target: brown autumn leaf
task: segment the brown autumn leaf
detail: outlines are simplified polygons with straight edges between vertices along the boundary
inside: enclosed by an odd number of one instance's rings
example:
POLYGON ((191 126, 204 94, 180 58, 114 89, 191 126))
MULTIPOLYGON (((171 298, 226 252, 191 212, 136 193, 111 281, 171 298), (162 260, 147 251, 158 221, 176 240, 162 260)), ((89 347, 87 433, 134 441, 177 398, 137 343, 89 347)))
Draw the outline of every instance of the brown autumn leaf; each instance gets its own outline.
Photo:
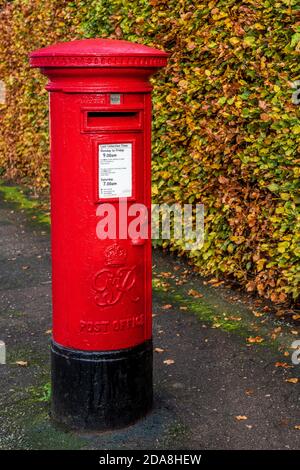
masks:
POLYGON ((120 26, 117 26, 115 29, 115 34, 118 39, 122 38, 123 34, 122 30, 120 26))
POLYGON ((153 350, 158 353, 163 353, 165 350, 162 348, 157 347, 153 350))
POLYGON ((202 298, 203 296, 203 294, 202 294, 197 291, 193 289, 191 289, 188 291, 188 295, 192 296, 196 298, 202 298))
POLYGON ((287 364, 289 363, 283 362, 276 362, 275 365, 275 367, 277 367, 290 368, 294 366, 287 364))
POLYGON ((294 429, 299 430, 300 430, 300 425, 296 425, 295 424, 294 429))
POLYGON ((211 284, 219 282, 219 279, 217 278, 213 278, 209 280, 208 279, 207 283, 211 284))
POLYGON ((253 395, 254 391, 253 389, 247 389, 245 392, 245 394, 249 396, 253 395))
POLYGON ((172 359, 167 359, 162 362, 167 365, 171 365, 175 363, 176 362, 172 359))
POLYGON ((282 328, 280 327, 276 328, 275 328, 272 333, 271 336, 270 334, 272 340, 276 340, 277 337, 280 332, 281 332, 282 328))
POLYGON ((224 281, 220 281, 219 279, 215 278, 212 279, 208 281, 209 285, 210 283, 212 287, 218 287, 224 284, 224 281))
POLYGON ((220 184, 225 185, 229 183, 229 179, 223 176, 219 176, 218 180, 220 184))
POLYGON ((263 313, 258 312, 256 311, 251 312, 255 315, 254 316, 258 318, 263 316, 263 313))
POLYGON ((219 287, 225 283, 224 281, 220 281, 218 283, 214 283, 213 282, 212 287, 219 287))
POLYGON ((255 290, 256 286, 255 281, 249 281, 246 286, 246 290, 249 292, 251 292, 255 290))
POLYGON ((187 48, 188 50, 192 50, 195 49, 196 45, 195 42, 191 41, 187 43, 187 48))
POLYGON ((295 384, 299 382, 299 378, 288 378, 290 379, 285 379, 285 383, 286 382, 290 383, 295 384))
POLYGON ((248 419, 248 417, 244 415, 239 415, 235 416, 235 419, 239 421, 246 420, 248 419))
POLYGON ((268 109, 267 108, 267 103, 265 101, 261 100, 259 100, 258 103, 259 107, 264 110, 268 109))
POLYGON ((170 278, 172 275, 172 273, 170 272, 161 272, 160 275, 165 278, 170 278))
POLYGON ((282 309, 278 309, 280 310, 277 310, 275 314, 277 317, 281 317, 285 315, 286 311, 282 309))
POLYGON ((170 304, 166 304, 161 307, 164 311, 165 310, 172 308, 172 305, 170 304))
POLYGON ((23 367, 27 367, 28 365, 28 361, 16 361, 15 364, 17 364, 19 366, 23 367))
POLYGON ((265 340, 262 337, 258 336, 254 337, 249 337, 247 338, 247 342, 252 344, 255 343, 261 343, 265 340))

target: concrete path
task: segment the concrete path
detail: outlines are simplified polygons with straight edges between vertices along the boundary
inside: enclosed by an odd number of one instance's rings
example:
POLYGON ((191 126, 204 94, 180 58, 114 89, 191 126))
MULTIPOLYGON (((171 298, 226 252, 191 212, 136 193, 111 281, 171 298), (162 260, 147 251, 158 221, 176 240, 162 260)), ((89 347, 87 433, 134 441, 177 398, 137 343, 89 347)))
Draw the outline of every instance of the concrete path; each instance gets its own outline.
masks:
POLYGON ((299 383, 285 381, 300 377, 300 366, 291 367, 291 344, 297 337, 296 327, 268 319, 267 307, 254 305, 252 301, 223 286, 213 287, 194 275, 190 275, 187 266, 179 260, 156 251, 154 255, 154 338, 155 345, 154 360, 155 404, 153 412, 145 419, 124 430, 97 435, 66 433, 54 428, 48 416, 50 387, 49 380, 49 341, 51 334, 51 301, 49 231, 40 226, 28 221, 28 216, 2 198, 0 202, 0 309, 0 340, 5 341, 7 348, 7 365, 0 365, 0 449, 241 449, 300 449, 299 383))

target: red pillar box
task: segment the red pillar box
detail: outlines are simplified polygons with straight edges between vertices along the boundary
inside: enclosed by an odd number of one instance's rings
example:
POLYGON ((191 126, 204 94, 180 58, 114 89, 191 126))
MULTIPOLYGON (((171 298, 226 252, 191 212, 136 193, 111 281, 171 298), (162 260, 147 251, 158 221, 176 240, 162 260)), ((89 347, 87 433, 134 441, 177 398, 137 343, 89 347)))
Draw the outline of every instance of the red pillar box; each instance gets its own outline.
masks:
POLYGON ((151 243, 149 222, 143 225, 142 233, 138 233, 138 226, 132 236, 128 235, 128 227, 142 212, 146 222, 146 208, 150 217, 151 201, 151 178, 150 171, 151 149, 151 86, 148 79, 158 68, 166 65, 167 54, 159 50, 125 41, 93 39, 61 43, 32 52, 30 56, 30 66, 39 68, 50 79, 46 87, 50 94, 52 259, 53 295, 52 388, 52 416, 54 420, 71 428, 100 430, 124 426, 145 415, 152 405, 151 243))

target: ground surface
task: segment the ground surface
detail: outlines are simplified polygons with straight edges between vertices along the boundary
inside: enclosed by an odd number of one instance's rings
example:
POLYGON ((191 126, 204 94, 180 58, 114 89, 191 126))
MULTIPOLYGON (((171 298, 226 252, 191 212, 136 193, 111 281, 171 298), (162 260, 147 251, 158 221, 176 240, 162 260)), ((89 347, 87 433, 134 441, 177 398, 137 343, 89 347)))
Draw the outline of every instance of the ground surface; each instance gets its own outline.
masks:
POLYGON ((300 425, 299 398, 299 383, 286 382, 286 379, 299 377, 300 366, 291 367, 291 344, 297 337, 295 328, 266 318, 267 314, 227 288, 207 285, 198 277, 187 274, 185 265, 157 250, 154 255, 154 348, 161 348, 164 352, 154 352, 155 405, 153 411, 147 418, 124 430, 99 435, 67 433, 54 428, 48 416, 49 406, 49 342, 51 334, 51 316, 49 232, 45 227, 28 221, 28 214, 2 199, 0 190, 0 298, 0 340, 6 341, 8 356, 6 365, 0 365, 0 449, 263 449, 299 449, 300 432, 296 427, 300 425), (264 340, 260 343, 249 342, 249 337, 257 341, 264 340), (274 366, 278 363, 286 363, 286 367, 274 366), (175 362, 168 365, 164 361, 169 359, 175 362))

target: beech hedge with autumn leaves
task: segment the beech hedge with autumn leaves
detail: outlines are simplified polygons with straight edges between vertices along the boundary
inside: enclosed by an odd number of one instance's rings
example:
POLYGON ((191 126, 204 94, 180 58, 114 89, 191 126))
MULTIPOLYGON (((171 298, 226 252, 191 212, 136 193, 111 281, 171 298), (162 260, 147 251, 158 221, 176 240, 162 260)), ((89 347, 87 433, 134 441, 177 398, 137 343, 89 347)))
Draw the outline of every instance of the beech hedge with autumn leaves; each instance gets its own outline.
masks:
MULTIPOLYGON (((203 203, 205 207, 205 243, 203 249, 187 253, 195 267, 203 274, 235 279, 249 291, 257 292, 275 302, 284 302, 298 297, 300 272, 299 174, 300 124, 298 106, 292 102, 292 83, 300 78, 299 67, 300 33, 298 0, 219 0, 212 1, 170 0, 130 1, 120 0, 62 1, 16 0, 12 2, 0 1, 0 79, 5 81, 7 89, 7 103, 1 110, 0 147, 0 164, 3 177, 17 179, 39 191, 49 186, 48 129, 48 99, 44 88, 45 80, 38 71, 28 68, 28 54, 31 50, 59 41, 87 37, 106 37, 127 39, 165 49, 171 53, 168 67, 155 76, 153 138, 153 196, 155 202, 203 203)), ((183 255, 183 248, 178 241, 173 241, 168 247, 183 255)))

